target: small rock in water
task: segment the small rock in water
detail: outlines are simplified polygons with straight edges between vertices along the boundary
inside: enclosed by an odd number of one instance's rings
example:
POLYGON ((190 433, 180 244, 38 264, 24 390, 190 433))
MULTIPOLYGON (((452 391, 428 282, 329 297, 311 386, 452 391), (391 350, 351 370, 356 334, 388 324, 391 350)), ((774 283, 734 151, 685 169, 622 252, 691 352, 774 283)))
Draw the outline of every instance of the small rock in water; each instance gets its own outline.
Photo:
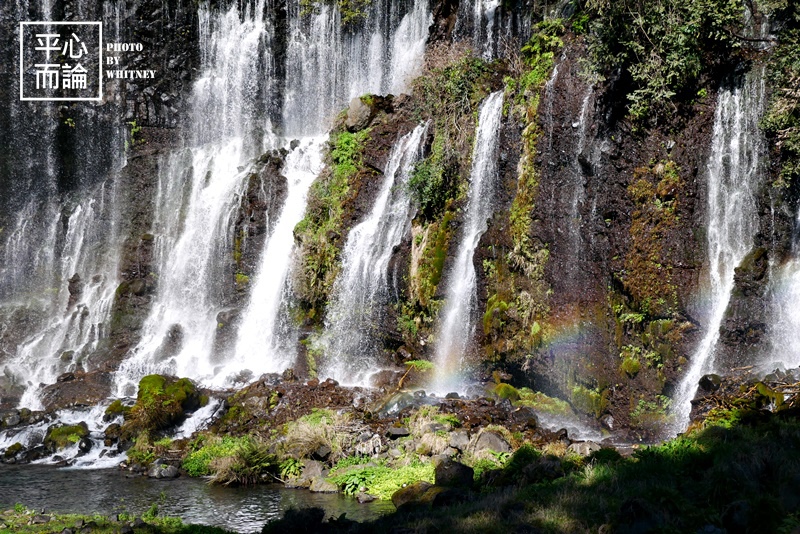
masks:
POLYGON ((333 483, 321 477, 317 477, 313 479, 309 488, 309 491, 319 493, 338 493, 338 487, 333 483))
POLYGON ((459 399, 460 397, 458 393, 456 392, 451 392, 446 394, 445 399, 459 399))
POLYGON ((79 442, 79 451, 82 453, 86 453, 90 451, 92 449, 93 443, 90 438, 82 438, 79 442))
POLYGON ((371 502, 377 499, 376 498, 376 497, 372 495, 362 492, 361 492, 357 494, 356 498, 358 502, 362 504, 371 502))

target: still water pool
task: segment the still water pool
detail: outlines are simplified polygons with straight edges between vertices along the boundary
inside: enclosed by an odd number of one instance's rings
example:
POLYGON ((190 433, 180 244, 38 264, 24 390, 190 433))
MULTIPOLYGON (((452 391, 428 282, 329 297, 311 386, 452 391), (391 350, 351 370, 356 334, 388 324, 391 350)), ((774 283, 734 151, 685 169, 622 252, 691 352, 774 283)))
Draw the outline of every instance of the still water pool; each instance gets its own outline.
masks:
POLYGON ((325 509, 327 517, 346 514, 347 518, 359 521, 369 520, 395 510, 391 502, 379 501, 361 505, 354 499, 338 494, 325 494, 311 493, 305 490, 288 490, 279 485, 266 485, 248 488, 235 488, 211 486, 202 480, 183 477, 172 480, 157 480, 128 474, 116 469, 60 469, 50 466, 28 465, 22 466, 0 465, 0 505, 4 510, 18 503, 39 510, 44 509, 49 512, 110 515, 122 512, 140 515, 154 503, 159 503, 159 510, 162 514, 181 517, 185 523, 216 526, 243 533, 258 532, 267 521, 281 517, 287 508, 319 507, 325 509))

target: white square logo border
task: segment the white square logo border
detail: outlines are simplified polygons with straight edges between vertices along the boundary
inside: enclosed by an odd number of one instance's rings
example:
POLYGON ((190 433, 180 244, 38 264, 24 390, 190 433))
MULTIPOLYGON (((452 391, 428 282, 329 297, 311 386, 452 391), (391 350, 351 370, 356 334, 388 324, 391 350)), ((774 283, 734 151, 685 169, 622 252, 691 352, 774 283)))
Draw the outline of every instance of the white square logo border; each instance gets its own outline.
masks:
POLYGON ((20 94, 20 101, 89 101, 98 102, 102 101, 103 95, 103 78, 102 74, 103 62, 103 33, 102 22, 94 22, 52 21, 21 21, 19 28, 19 41, 20 55, 19 72, 20 94), (40 97, 24 97, 24 90, 24 27, 34 25, 46 26, 83 25, 93 25, 98 27, 99 31, 99 47, 98 74, 99 88, 97 97, 56 97, 52 98, 40 97))

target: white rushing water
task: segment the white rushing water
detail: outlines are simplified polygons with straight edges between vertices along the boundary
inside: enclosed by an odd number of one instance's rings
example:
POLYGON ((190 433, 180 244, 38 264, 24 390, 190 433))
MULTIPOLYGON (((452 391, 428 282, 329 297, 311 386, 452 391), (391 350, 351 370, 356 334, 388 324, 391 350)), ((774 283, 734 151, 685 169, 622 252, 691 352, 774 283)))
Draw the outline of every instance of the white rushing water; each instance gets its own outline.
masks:
POLYGON ((410 231, 413 209, 406 185, 414 165, 421 156, 421 141, 427 127, 420 124, 411 132, 400 138, 393 147, 387 162, 381 189, 371 211, 364 220, 352 228, 348 235, 342 255, 342 271, 335 281, 325 323, 326 331, 324 339, 326 362, 320 376, 331 377, 344 384, 365 386, 368 375, 379 369, 380 322, 383 318, 381 311, 390 300, 389 263, 395 248, 410 231))
MULTIPOLYGON (((106 325, 118 281, 116 276, 119 254, 119 214, 116 178, 112 178, 80 202, 71 206, 71 212, 65 213, 56 202, 44 204, 49 223, 43 227, 37 225, 36 217, 29 210, 37 211, 39 204, 34 202, 21 212, 8 239, 6 250, 6 265, 13 265, 17 253, 21 258, 31 253, 27 267, 33 269, 34 277, 42 285, 37 292, 16 296, 17 301, 5 305, 17 307, 42 318, 42 322, 20 343, 6 368, 15 378, 15 382, 26 387, 19 406, 41 410, 40 384, 51 384, 63 372, 93 368, 90 356, 107 334, 106 325), (70 295, 70 280, 76 291, 70 295)), ((3 273, 13 278, 14 273, 3 273)))
POLYGON ((373 3, 361 28, 344 28, 336 5, 319 5, 316 13, 302 15, 299 3, 287 5, 289 18, 284 74, 276 67, 276 34, 280 29, 272 26, 274 6, 267 0, 219 12, 201 8, 199 14, 203 69, 191 97, 193 123, 190 148, 172 154, 161 168, 153 231, 156 238, 156 270, 158 274, 158 294, 143 330, 142 340, 118 371, 116 395, 131 396, 140 377, 150 373, 166 373, 189 377, 211 386, 227 386, 245 369, 253 379, 266 372, 279 372, 293 365, 296 355, 296 333, 288 313, 289 277, 294 248, 293 229, 304 217, 308 190, 321 169, 327 130, 349 99, 370 92, 382 94, 401 90, 420 67, 431 16, 427 0, 416 0, 413 4, 383 0, 373 3), (226 261, 233 251, 233 230, 237 208, 254 168, 254 159, 267 150, 283 146, 290 149, 281 172, 288 182, 288 194, 274 221, 269 221, 258 268, 249 281, 249 296, 241 311, 234 346, 221 348, 214 342, 218 326, 217 315, 226 308, 225 285, 231 283, 226 261), (283 92, 280 113, 270 113, 264 100, 277 91, 283 92))
POLYGON ((707 169, 708 191, 708 218, 707 231, 708 271, 704 299, 708 312, 704 325, 705 334, 690 361, 674 397, 677 431, 682 431, 688 422, 693 398, 700 378, 713 370, 714 352, 719 336, 719 329, 729 302, 734 282, 734 271, 752 248, 754 236, 758 228, 758 218, 755 195, 762 176, 762 140, 758 124, 763 110, 764 98, 764 71, 756 71, 749 74, 741 84, 732 89, 723 89, 718 96, 710 155, 707 169))
POLYGON ((285 340, 281 334, 291 330, 291 326, 286 324, 290 320, 285 309, 286 284, 294 242, 293 230, 303 217, 309 188, 322 168, 321 147, 325 139, 320 137, 306 139, 288 156, 284 173, 288 180, 289 190, 282 212, 272 232, 267 238, 260 266, 237 338, 234 358, 225 362, 224 371, 217 374, 217 383, 224 381, 232 374, 243 369, 251 370, 256 376, 268 372, 279 372, 292 365, 295 355, 293 340, 285 340))
POLYGON ((477 297, 476 278, 473 257, 480 238, 487 229, 487 221, 492 215, 494 195, 497 179, 497 155, 503 104, 503 91, 498 91, 488 96, 480 106, 475 144, 473 149, 468 202, 461 236, 453 264, 449 273, 445 304, 442 310, 435 360, 433 391, 439 394, 457 390, 463 387, 463 365, 474 336, 477 297))
POLYGON ((771 316, 771 322, 769 332, 770 347, 758 363, 762 371, 770 371, 782 367, 786 369, 793 368, 800 366, 800 243, 797 233, 800 228, 800 212, 795 219, 795 235, 791 259, 782 265, 773 267, 770 276, 774 310, 771 316))

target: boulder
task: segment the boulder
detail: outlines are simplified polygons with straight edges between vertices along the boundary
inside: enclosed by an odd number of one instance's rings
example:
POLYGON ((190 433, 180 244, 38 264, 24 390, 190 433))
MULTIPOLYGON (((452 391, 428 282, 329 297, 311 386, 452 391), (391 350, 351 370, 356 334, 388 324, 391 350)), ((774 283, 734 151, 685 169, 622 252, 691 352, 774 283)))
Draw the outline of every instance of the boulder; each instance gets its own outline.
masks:
POLYGON ((378 498, 374 496, 363 492, 359 492, 356 496, 356 500, 360 503, 362 504, 371 502, 377 499, 378 498))
POLYGON ((83 454, 87 453, 92 449, 93 445, 93 444, 92 440, 87 437, 83 437, 79 442, 79 451, 83 454))
POLYGON ((327 460, 330 455, 332 451, 331 447, 327 445, 323 444, 315 450, 311 457, 315 460, 323 461, 327 460))
POLYGON ((52 412, 64 408, 75 406, 94 406, 105 400, 111 392, 112 373, 98 370, 87 373, 79 372, 70 373, 60 376, 62 380, 43 388, 41 398, 45 411, 52 412))
POLYGON ((397 439, 402 437, 406 437, 410 435, 409 429, 405 427, 400 427, 392 426, 387 429, 386 435, 391 439, 397 439))
POLYGON ((473 438, 474 442, 471 448, 473 453, 478 453, 483 451, 506 452, 511 452, 511 447, 501 435, 493 431, 488 431, 484 430, 479 433, 477 437, 473 438))
POLYGON ((62 449, 79 442, 84 438, 88 437, 89 433, 88 426, 84 421, 76 425, 54 425, 49 427, 43 442, 45 448, 53 452, 62 449))
POLYGON ((285 484, 286 488, 308 488, 314 479, 319 478, 324 478, 326 474, 323 464, 319 461, 313 460, 306 460, 301 474, 297 477, 292 477, 287 480, 285 484))
POLYGON ((595 442, 591 441, 585 441, 581 442, 575 442, 568 446, 568 451, 573 452, 583 457, 586 457, 590 455, 595 451, 599 451, 602 447, 601 445, 595 442))
POLYGON ((0 428, 5 427, 11 427, 15 426, 21 422, 20 412, 17 410, 10 410, 0 415, 0 428))
POLYGON ((716 374, 707 374, 702 377, 699 381, 699 387, 703 390, 708 393, 714 392, 718 390, 721 384, 721 377, 716 374))
POLYGON ((114 423, 108 426, 104 431, 104 438, 112 442, 116 441, 119 438, 121 429, 120 424, 114 423))
POLYGON ((355 97, 350 102, 345 123, 347 130, 351 132, 356 132, 362 130, 367 127, 374 116, 374 111, 371 106, 367 105, 361 97, 355 97))
POLYGON ((472 487, 474 476, 474 472, 472 468, 448 458, 436 461, 435 470, 435 485, 445 487, 472 487))
POLYGON ((177 467, 171 465, 163 464, 153 464, 147 472, 147 476, 151 478, 162 479, 170 479, 175 478, 179 476, 179 472, 177 467))
POLYGON ((309 491, 317 493, 338 493, 338 487, 332 482, 320 476, 312 479, 309 489, 309 491))
POLYGON ((375 434, 365 441, 358 443, 355 448, 355 453, 359 455, 368 456, 372 456, 379 453, 383 446, 382 440, 378 434, 375 434))
POLYGON ((417 481, 396 491, 391 498, 393 504, 398 509, 402 506, 413 503, 418 502, 427 491, 433 487, 433 485, 425 481, 417 481))
POLYGON ((468 445, 470 440, 468 432, 465 430, 457 430, 450 434, 449 446, 453 448, 461 451, 465 450, 468 445))

